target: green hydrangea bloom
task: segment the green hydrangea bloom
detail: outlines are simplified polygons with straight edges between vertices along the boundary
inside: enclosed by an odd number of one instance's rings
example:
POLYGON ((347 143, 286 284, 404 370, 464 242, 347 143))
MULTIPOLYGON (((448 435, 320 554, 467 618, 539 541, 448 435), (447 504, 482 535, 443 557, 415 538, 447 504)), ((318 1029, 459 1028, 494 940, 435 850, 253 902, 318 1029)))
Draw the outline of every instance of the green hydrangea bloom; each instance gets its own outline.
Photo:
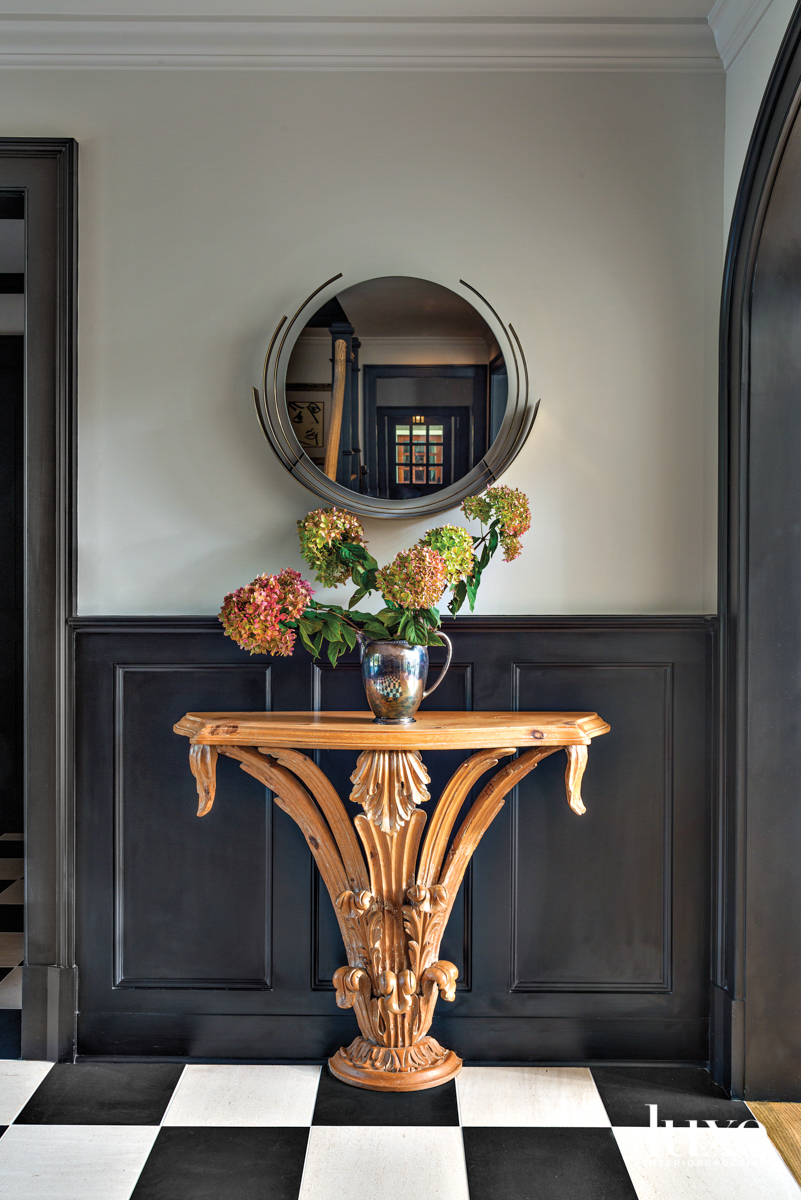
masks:
POLYGON ((354 515, 334 507, 316 509, 297 522, 301 556, 316 573, 316 581, 326 586, 336 586, 349 580, 351 576, 351 566, 337 554, 338 546, 343 543, 365 545, 364 528, 354 515))
POLYGON ((474 570, 475 560, 472 537, 466 528, 447 525, 429 530, 420 540, 419 544, 433 547, 443 558, 446 565, 448 583, 452 586, 472 576, 474 570))
POLYGON ((427 609, 436 606, 445 589, 447 581, 447 569, 443 556, 432 547, 417 545, 408 550, 399 552, 391 563, 377 573, 377 586, 385 601, 407 610, 427 609))
POLYGON ((522 548, 520 539, 530 528, 531 518, 528 500, 522 491, 502 485, 497 487, 487 489, 482 495, 466 498, 462 503, 462 511, 466 517, 488 524, 493 520, 497 520, 500 543, 504 551, 504 560, 508 562, 518 557, 522 548))

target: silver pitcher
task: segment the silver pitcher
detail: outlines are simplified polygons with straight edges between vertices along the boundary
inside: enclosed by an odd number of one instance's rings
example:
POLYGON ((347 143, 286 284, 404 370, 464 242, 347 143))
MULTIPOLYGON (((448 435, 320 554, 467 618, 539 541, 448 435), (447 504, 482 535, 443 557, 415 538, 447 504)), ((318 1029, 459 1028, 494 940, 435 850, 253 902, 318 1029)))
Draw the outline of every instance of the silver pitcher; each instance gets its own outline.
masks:
POLYGON ((451 662, 452 644, 447 636, 439 630, 437 635, 446 643, 447 653, 445 664, 432 687, 424 691, 429 665, 428 647, 418 645, 411 646, 406 640, 372 640, 360 637, 361 670, 368 703, 375 716, 375 722, 382 724, 414 724, 414 716, 422 700, 431 694, 441 683, 451 662))

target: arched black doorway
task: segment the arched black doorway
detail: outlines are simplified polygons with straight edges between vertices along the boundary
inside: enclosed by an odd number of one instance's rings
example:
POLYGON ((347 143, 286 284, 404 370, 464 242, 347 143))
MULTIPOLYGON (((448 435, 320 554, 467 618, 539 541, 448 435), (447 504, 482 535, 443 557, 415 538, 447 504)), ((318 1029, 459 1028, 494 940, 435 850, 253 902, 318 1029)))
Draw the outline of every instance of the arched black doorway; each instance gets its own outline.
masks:
POLYGON ((746 1099, 801 1101, 801 625, 801 118, 801 5, 794 14, 765 95, 745 165, 732 224, 724 284, 721 337, 720 582, 720 781, 717 832, 717 915, 713 964, 713 1061, 718 1080, 746 1099))

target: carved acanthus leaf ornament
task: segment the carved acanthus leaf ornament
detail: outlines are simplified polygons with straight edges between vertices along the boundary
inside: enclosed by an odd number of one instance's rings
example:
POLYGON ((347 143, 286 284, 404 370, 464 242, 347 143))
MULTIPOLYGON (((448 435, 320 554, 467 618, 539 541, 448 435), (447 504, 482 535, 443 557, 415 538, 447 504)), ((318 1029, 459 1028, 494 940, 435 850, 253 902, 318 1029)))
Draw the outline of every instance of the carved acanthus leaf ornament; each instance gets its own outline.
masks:
POLYGON ((426 785, 431 781, 418 751, 392 750, 365 750, 359 756, 351 781, 354 785, 350 798, 362 806, 368 819, 384 833, 394 834, 407 823, 416 806, 431 799, 426 785))

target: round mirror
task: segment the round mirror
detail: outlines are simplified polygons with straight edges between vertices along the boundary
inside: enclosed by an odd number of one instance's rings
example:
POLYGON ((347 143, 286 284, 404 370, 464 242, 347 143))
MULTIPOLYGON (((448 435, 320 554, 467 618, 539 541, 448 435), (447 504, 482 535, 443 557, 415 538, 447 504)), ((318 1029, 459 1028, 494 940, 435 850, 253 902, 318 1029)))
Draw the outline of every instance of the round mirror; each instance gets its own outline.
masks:
POLYGON ((528 405, 528 377, 521 346, 512 327, 506 327, 490 305, 462 280, 458 291, 435 282, 408 276, 380 277, 348 285, 341 274, 318 288, 290 320, 284 316, 273 336, 265 361, 263 394, 254 388, 257 410, 265 434, 284 465, 310 489, 330 503, 362 515, 408 517, 442 511, 489 486, 519 451, 537 414, 528 405))

